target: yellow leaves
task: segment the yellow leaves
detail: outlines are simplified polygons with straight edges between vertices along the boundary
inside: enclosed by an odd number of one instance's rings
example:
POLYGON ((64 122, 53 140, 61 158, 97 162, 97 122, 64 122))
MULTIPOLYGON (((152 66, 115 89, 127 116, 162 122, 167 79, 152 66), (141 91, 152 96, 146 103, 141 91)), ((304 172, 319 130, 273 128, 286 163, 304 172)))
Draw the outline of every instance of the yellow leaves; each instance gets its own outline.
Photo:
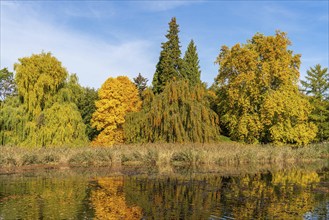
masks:
POLYGON ((65 146, 76 147, 85 145, 87 143, 87 139, 85 135, 85 125, 82 121, 81 115, 73 103, 69 103, 61 104, 56 102, 51 107, 44 110, 35 120, 27 122, 25 126, 24 131, 26 135, 24 142, 21 143, 21 145, 31 147, 56 147, 65 146))
POLYGON ((311 110, 310 105, 307 100, 302 97, 296 89, 292 89, 288 87, 283 87, 276 91, 272 92, 270 96, 267 96, 262 107, 261 111, 262 117, 264 124, 270 127, 269 129, 272 141, 276 143, 280 142, 287 143, 294 143, 298 145, 303 145, 308 143, 315 138, 316 133, 317 129, 313 124, 307 123, 308 116, 311 110))
MULTIPOLYGON (((20 142, 18 144, 30 147, 63 146, 80 146, 85 144, 87 140, 85 134, 85 126, 82 120, 81 115, 73 101, 78 98, 71 98, 76 95, 66 83, 68 75, 67 71, 57 59, 49 53, 41 53, 19 59, 19 62, 15 64, 14 68, 16 72, 15 80, 16 80, 18 92, 22 108, 26 117, 25 123, 19 126, 22 127, 20 142)), ((77 78, 73 76, 70 80, 78 87, 77 78)))
POLYGON ((51 53, 42 53, 40 54, 35 54, 30 57, 26 57, 19 59, 19 63, 17 63, 13 66, 16 72, 15 79, 17 86, 19 95, 23 98, 29 114, 33 116, 38 115, 45 107, 49 102, 52 103, 53 101, 52 99, 54 95, 58 90, 65 80, 68 74, 66 70, 56 58, 51 55, 51 53))
POLYGON ((220 102, 219 107, 221 116, 221 120, 228 129, 233 139, 253 143, 258 141, 268 143, 268 142, 298 144, 306 144, 315 138, 314 126, 307 123, 308 117, 310 113, 310 106, 307 100, 298 92, 297 80, 299 76, 298 70, 300 62, 299 55, 294 55, 286 48, 291 44, 285 33, 278 31, 275 36, 265 36, 261 34, 256 34, 247 44, 243 45, 237 44, 230 49, 227 47, 223 47, 221 52, 217 59, 220 69, 216 80, 219 87, 219 92, 224 100, 220 102), (303 128, 305 132, 301 132, 303 128))
POLYGON ((285 171, 281 171, 274 173, 273 177, 272 182, 275 185, 297 184, 301 186, 306 187, 313 183, 316 183, 320 181, 320 178, 317 172, 313 171, 304 171, 296 169, 297 170, 290 170, 289 172, 285 171))
POLYGON ((93 114, 91 122, 93 127, 94 127, 101 132, 96 139, 92 143, 93 146, 111 146, 116 143, 123 143, 124 138, 122 128, 122 126, 125 122, 125 117, 127 113, 132 112, 136 112, 140 110, 142 102, 140 100, 136 86, 125 76, 120 76, 116 78, 111 77, 105 81, 98 93, 99 99, 95 104, 96 106, 96 112, 93 114))
POLYGON ((137 206, 129 206, 126 201, 124 193, 122 192, 123 182, 123 177, 106 177, 104 178, 99 178, 98 181, 99 188, 92 192, 91 197, 91 201, 93 206, 95 210, 95 215, 96 219, 111 219, 115 220, 120 219, 128 219, 132 220, 137 219, 142 219, 142 209, 137 206))

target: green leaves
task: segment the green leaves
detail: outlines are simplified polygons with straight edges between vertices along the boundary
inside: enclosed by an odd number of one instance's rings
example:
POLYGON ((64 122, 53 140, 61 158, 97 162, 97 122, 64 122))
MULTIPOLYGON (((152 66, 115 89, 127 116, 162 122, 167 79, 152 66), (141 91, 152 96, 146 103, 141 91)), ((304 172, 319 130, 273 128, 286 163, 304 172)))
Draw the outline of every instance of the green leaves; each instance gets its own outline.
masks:
POLYGON ((312 112, 310 116, 310 120, 316 124, 318 128, 316 140, 321 141, 329 140, 329 75, 327 67, 322 69, 321 65, 317 64, 314 68, 311 67, 307 72, 306 80, 301 82, 304 88, 304 90, 309 97, 310 102, 313 108, 312 112))
POLYGON ((195 85, 201 83, 201 81, 200 77, 201 73, 199 64, 199 60, 196 47, 193 40, 192 39, 188 46, 187 51, 186 51, 183 59, 184 63, 183 67, 183 71, 182 71, 186 79, 187 78, 188 79, 191 85, 195 85))
POLYGON ((137 77, 135 78, 133 78, 134 83, 136 86, 139 92, 140 97, 142 97, 143 90, 144 91, 147 87, 147 85, 148 79, 144 77, 139 73, 137 77))
POLYGON ((182 72, 183 62, 181 58, 180 59, 181 54, 178 35, 179 31, 179 27, 176 21, 175 17, 170 20, 168 33, 165 37, 169 40, 162 44, 162 50, 160 54, 159 60, 156 66, 156 72, 155 72, 152 84, 153 84, 153 91, 157 94, 162 92, 166 84, 170 81, 174 79, 178 79, 183 77, 182 72))
POLYGON ((16 88, 12 72, 9 72, 7 68, 4 68, 0 70, 0 102, 6 99, 6 97, 11 95, 15 95, 16 91, 16 88))
POLYGON ((329 75, 328 68, 324 68, 322 69, 321 65, 317 64, 314 68, 311 67, 307 72, 306 80, 304 82, 302 79, 301 83, 305 89, 306 94, 310 95, 315 98, 320 100, 321 101, 325 99, 329 99, 329 75))

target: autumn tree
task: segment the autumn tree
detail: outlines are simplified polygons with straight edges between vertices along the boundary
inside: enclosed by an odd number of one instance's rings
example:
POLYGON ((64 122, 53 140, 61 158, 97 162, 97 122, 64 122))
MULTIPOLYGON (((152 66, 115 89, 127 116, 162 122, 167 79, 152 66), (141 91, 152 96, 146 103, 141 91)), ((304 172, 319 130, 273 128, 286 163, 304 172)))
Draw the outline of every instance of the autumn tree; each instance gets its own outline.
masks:
POLYGON ((120 76, 116 78, 109 77, 104 83, 100 89, 98 93, 99 100, 96 101, 96 112, 92 116, 92 127, 96 128, 100 133, 97 137, 92 144, 95 146, 111 146, 116 143, 122 143, 124 139, 122 127, 125 121, 125 117, 127 113, 139 111, 141 103, 136 86, 125 76, 120 76))
POLYGON ((219 136, 218 117, 216 113, 210 109, 209 104, 206 99, 206 90, 201 84, 191 87, 187 79, 178 81, 173 81, 169 83, 164 87, 164 91, 158 95, 154 95, 152 91, 147 89, 144 93, 144 97, 143 108, 140 112, 127 114, 126 121, 124 128, 125 138, 127 143, 168 142, 197 142, 201 143, 217 141, 219 136))
POLYGON ((140 72, 136 78, 133 78, 134 83, 136 86, 139 92, 140 97, 142 97, 143 90, 144 91, 147 87, 147 85, 148 79, 142 76, 140 72))
POLYGON ((306 80, 304 82, 302 79, 301 83, 304 88, 306 93, 309 97, 309 99, 313 107, 312 112, 310 116, 311 121, 315 123, 318 127, 317 140, 320 141, 329 140, 329 77, 328 68, 322 68, 320 64, 314 66, 316 67, 310 68, 307 72, 306 80))
POLYGON ((181 53, 178 34, 179 32, 179 27, 176 22, 176 18, 174 16, 169 23, 169 29, 166 38, 168 39, 166 43, 162 43, 162 50, 160 54, 159 60, 156 66, 156 70, 154 75, 152 85, 153 83, 153 91, 156 93, 161 93, 165 87, 166 83, 175 78, 177 79, 184 77, 182 70, 183 62, 181 58, 180 59, 181 53))
POLYGON ((0 102, 0 145, 5 146, 3 145, 10 146, 16 146, 23 142, 26 137, 25 130, 25 126, 28 122, 28 118, 24 109, 18 97, 19 96, 9 96, 2 102, 0 102))
POLYGON ((30 57, 19 58, 19 63, 14 64, 14 70, 16 71, 15 80, 17 84, 18 93, 27 111, 31 118, 38 116, 42 112, 44 108, 49 107, 53 104, 54 100, 53 99, 56 94, 63 85, 65 80, 68 76, 67 70, 63 67, 60 61, 49 53, 43 53, 39 54, 34 54, 30 57))
POLYGON ((68 74, 66 70, 57 59, 49 53, 42 53, 40 54, 35 54, 30 57, 21 58, 14 66, 16 72, 15 77, 20 103, 17 109, 22 109, 26 118, 22 122, 23 130, 19 145, 31 147, 66 146, 76 146, 85 144, 87 139, 84 133, 85 129, 81 116, 75 103, 77 102, 76 97, 77 92, 69 86, 77 83, 77 78, 73 75, 68 78, 68 74), (75 82, 70 82, 71 79, 75 82))
POLYGON ((86 87, 82 87, 78 82, 78 78, 76 74, 71 74, 66 80, 63 87, 59 92, 57 96, 59 100, 64 101, 68 101, 73 102, 77 106, 80 113, 83 121, 86 126, 86 130, 85 132, 91 142, 99 133, 96 129, 91 126, 91 122, 92 114, 96 111, 95 102, 98 98, 97 91, 93 88, 86 87))
POLYGON ((35 122, 33 121, 27 124, 25 128, 26 132, 30 134, 27 138, 23 143, 23 145, 30 146, 55 147, 62 146, 66 146, 73 147, 82 146, 86 144, 87 140, 85 133, 85 125, 82 120, 80 113, 77 107, 74 103, 70 102, 63 103, 55 102, 50 108, 46 108, 39 116, 35 122))
POLYGON ((193 40, 191 40, 186 51, 183 59, 184 63, 183 67, 184 74, 189 81, 191 85, 195 85, 202 82, 201 81, 200 77, 201 73, 199 63, 199 59, 198 57, 196 45, 195 45, 193 40))
POLYGON ((258 33, 244 45, 237 44, 230 48, 223 46, 216 62, 219 64, 219 73, 216 79, 219 88, 218 92, 219 98, 218 112, 221 117, 221 123, 228 132, 232 139, 249 143, 256 143, 258 142, 267 143, 271 142, 276 144, 283 143, 298 144, 296 145, 306 144, 313 140, 316 134, 316 126, 312 123, 307 122, 311 110, 311 106, 307 99, 304 98, 298 89, 300 59, 300 55, 295 55, 288 48, 291 43, 284 32, 277 31, 274 36, 265 36, 258 33))

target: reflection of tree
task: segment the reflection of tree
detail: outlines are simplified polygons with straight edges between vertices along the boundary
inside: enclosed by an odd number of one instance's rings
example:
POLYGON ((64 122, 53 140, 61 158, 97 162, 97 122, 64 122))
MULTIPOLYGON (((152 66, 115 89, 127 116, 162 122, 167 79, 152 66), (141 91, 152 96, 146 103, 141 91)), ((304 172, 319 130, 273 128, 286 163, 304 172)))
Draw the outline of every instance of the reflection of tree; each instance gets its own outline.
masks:
POLYGON ((95 215, 96 219, 131 219, 129 220, 137 219, 141 219, 142 215, 142 209, 137 206, 129 206, 126 201, 125 196, 122 189, 123 185, 123 177, 108 177, 104 178, 99 178, 97 182, 98 184, 96 190, 91 192, 91 201, 93 206, 95 210, 95 215))
POLYGON ((147 176, 115 177, 98 178, 88 186, 88 179, 74 176, 68 178, 58 177, 53 178, 43 177, 29 177, 19 178, 11 176, 1 177, 0 186, 0 219, 93 219, 147 219, 207 219, 211 216, 223 217, 228 216, 238 219, 299 219, 311 217, 318 219, 327 219, 329 213, 328 209, 329 195, 328 187, 329 179, 328 170, 309 171, 293 169, 294 170, 252 174, 246 174, 238 176, 222 176, 215 174, 202 174, 187 176, 163 177, 151 178, 147 176))
POLYGON ((85 190, 87 186, 87 181, 84 179, 74 177, 72 178, 24 178, 14 179, 10 178, 6 179, 5 178, 0 181, 0 218, 9 219, 76 219, 76 216, 83 206, 82 202, 86 195, 85 190))
POLYGON ((229 202, 226 207, 232 207, 232 215, 236 218, 245 218, 250 219, 254 218, 287 219, 302 218, 304 213, 313 209, 315 204, 315 198, 311 191, 313 184, 319 182, 319 178, 317 172, 303 172, 300 170, 290 170, 289 172, 285 171, 281 171, 271 174, 267 174, 272 177, 267 179, 265 175, 257 174, 253 176, 247 175, 241 178, 234 178, 228 188, 224 189, 225 191, 224 195, 228 198, 229 202))
POLYGON ((127 200, 142 207, 144 212, 144 216, 157 219, 206 219, 210 216, 229 216, 239 219, 302 219, 304 214, 315 209, 320 202, 328 201, 329 195, 321 197, 314 193, 314 189, 320 180, 319 174, 313 171, 291 170, 259 174, 228 177, 222 177, 214 175, 203 176, 199 176, 195 178, 162 178, 152 179, 140 177, 131 177, 125 180, 124 189, 127 200))
POLYGON ((143 208, 145 218, 158 219, 207 219, 220 201, 220 192, 218 187, 221 185, 221 177, 214 177, 201 176, 191 179, 164 178, 152 179, 137 177, 131 177, 125 180, 124 190, 126 194, 126 200, 138 205, 143 208))

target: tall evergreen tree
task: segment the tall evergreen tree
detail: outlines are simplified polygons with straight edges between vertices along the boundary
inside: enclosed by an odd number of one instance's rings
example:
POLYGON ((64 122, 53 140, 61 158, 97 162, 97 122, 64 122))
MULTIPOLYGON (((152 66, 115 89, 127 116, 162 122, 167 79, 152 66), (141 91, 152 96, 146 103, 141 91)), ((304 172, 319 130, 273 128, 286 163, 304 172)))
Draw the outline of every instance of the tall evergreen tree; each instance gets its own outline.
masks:
POLYGON ((329 139, 329 77, 328 68, 322 68, 320 64, 316 64, 314 68, 311 67, 307 72, 306 80, 301 82, 301 83, 305 89, 306 94, 309 95, 310 103, 312 104, 313 108, 312 112, 310 116, 311 121, 317 125, 318 129, 317 137, 317 141, 323 141, 329 139))
POLYGON ((193 40, 191 40, 186 51, 183 59, 184 63, 184 74, 189 81, 191 85, 195 85, 199 83, 201 83, 200 77, 201 73, 199 64, 199 60, 196 47, 193 40))
POLYGON ((166 36, 168 41, 162 44, 162 50, 160 54, 159 60, 156 66, 156 72, 155 72, 152 84, 153 84, 153 89, 155 93, 161 93, 163 90, 167 82, 173 79, 183 77, 182 71, 183 60, 180 58, 181 54, 178 35, 179 31, 179 27, 176 22, 176 18, 174 16, 169 23, 169 30, 166 36))

